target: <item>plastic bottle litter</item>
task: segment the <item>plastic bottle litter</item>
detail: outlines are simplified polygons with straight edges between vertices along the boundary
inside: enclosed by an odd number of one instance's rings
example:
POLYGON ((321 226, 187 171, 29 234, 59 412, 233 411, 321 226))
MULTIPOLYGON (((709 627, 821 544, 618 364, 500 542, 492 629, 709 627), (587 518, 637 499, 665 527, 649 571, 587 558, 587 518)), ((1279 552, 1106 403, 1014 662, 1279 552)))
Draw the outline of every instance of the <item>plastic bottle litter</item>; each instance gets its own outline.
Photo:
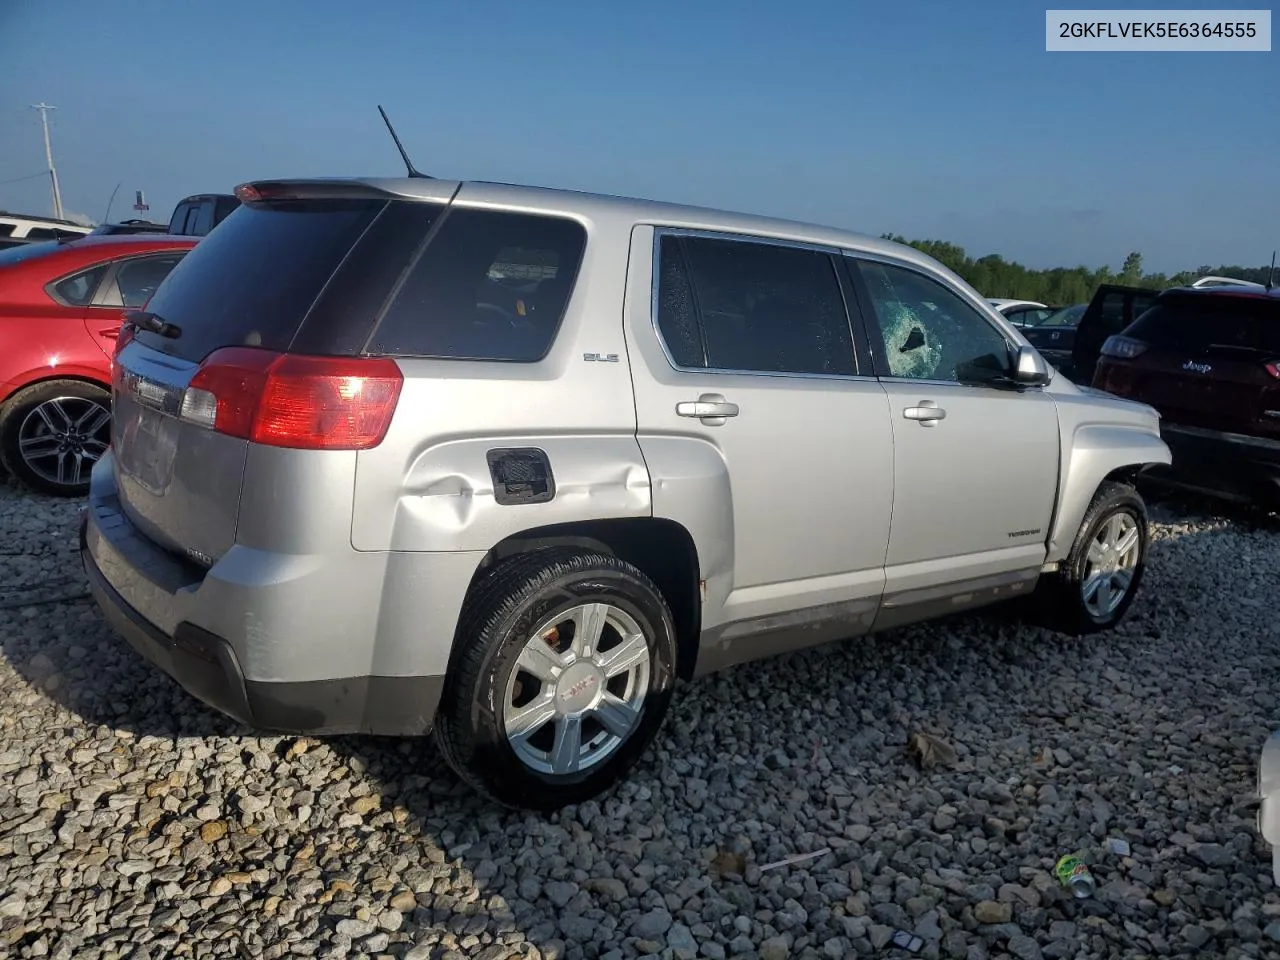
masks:
POLYGON ((1080 899, 1091 897, 1097 885, 1088 867, 1077 855, 1065 855, 1056 863, 1055 873, 1062 886, 1070 890, 1075 898, 1080 899))

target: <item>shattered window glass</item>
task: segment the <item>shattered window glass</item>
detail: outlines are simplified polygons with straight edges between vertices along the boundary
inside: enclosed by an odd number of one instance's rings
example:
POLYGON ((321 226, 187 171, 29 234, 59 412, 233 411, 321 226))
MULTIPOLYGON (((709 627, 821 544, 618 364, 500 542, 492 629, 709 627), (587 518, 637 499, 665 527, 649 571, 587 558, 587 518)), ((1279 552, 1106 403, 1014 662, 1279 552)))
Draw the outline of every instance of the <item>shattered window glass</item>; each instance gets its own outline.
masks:
POLYGON ((909 379, 965 381, 982 378, 975 375, 980 371, 990 374, 1004 370, 1008 362, 1009 346, 1002 333, 963 300, 940 284, 908 269, 882 263, 862 262, 859 269, 869 290, 875 317, 883 337, 885 358, 891 377, 909 379))

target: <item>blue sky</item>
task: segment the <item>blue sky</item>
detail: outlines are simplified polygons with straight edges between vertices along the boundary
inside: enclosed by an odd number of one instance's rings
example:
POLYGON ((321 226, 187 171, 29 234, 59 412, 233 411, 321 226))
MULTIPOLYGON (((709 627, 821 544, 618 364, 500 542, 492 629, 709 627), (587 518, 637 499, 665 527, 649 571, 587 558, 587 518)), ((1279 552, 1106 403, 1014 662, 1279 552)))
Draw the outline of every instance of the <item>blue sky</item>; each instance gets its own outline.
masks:
POLYGON ((0 208, 48 214, 51 208, 47 179, 2 182, 41 172, 45 161, 35 102, 54 103, 52 135, 66 209, 100 219, 118 182, 113 220, 132 215, 133 190, 145 189, 153 218, 165 220, 179 197, 272 175, 397 175, 400 162, 374 108, 384 103, 418 167, 439 176, 524 182, 701 204, 823 222, 860 231, 948 239, 976 254, 995 252, 1034 266, 1119 264, 1130 249, 1143 252, 1147 268, 1171 271, 1207 263, 1263 264, 1280 241, 1275 185, 1280 132, 1275 113, 1280 53, 1046 53, 1043 3, 960 4, 663 0, 626 4, 489 0, 480 3, 188 0, 184 2, 0 0, 0 208))

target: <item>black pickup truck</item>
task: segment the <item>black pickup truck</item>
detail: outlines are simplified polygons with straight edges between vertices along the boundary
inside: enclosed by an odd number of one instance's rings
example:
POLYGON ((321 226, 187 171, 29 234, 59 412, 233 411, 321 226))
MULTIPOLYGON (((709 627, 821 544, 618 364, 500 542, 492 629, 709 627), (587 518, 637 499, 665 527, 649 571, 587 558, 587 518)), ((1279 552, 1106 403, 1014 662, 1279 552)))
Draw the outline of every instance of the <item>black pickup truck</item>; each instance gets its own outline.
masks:
POLYGON ((229 194, 203 194, 186 197, 177 204, 171 218, 167 232, 172 235, 205 236, 241 204, 238 198, 229 194))

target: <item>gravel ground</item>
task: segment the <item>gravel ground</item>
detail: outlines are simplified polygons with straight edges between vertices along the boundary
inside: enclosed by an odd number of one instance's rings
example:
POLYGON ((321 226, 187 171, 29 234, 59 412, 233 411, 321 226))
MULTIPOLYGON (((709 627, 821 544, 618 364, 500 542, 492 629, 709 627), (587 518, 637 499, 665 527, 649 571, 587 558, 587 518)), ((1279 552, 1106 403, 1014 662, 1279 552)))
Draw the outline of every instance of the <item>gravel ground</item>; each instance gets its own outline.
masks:
POLYGON ((1246 807, 1263 738, 1280 724, 1280 623, 1273 613, 1280 574, 1280 527, 1211 518, 1203 506, 1163 512, 1142 596, 1117 634, 1075 642, 995 617, 969 617, 747 666, 684 687, 655 751, 613 795, 546 819, 492 808, 461 787, 426 744, 354 738, 317 741, 253 736, 205 708, 121 646, 86 599, 74 548, 78 503, 42 499, 0 486, 0 851, 0 956, 76 958, 135 957, 611 957, 912 957, 889 941, 895 930, 915 931, 924 958, 1280 957, 1280 893, 1271 884, 1269 854, 1246 807), (1100 887, 1094 899, 1070 900, 1049 875, 1056 857, 1078 849, 1091 862, 1100 887), (955 747, 956 764, 918 771, 906 748, 914 732, 937 734, 955 747), (828 848, 830 852, 800 864, 762 871, 773 861, 828 848), (1108 838, 1128 841, 1128 857, 1106 852, 1108 838))

